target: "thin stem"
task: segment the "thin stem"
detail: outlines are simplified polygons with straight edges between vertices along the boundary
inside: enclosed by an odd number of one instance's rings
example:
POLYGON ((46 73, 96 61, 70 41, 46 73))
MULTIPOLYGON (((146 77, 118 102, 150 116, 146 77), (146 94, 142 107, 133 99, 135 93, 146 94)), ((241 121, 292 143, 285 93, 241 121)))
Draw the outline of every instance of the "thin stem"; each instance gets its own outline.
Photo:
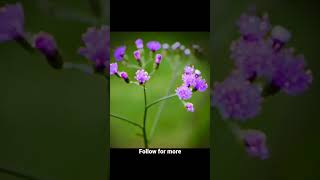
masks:
POLYGON ((23 178, 29 180, 39 180, 38 178, 28 175, 27 175, 23 173, 22 173, 12 170, 0 167, 0 172, 3 173, 13 176, 20 178, 23 178))
POLYGON ((171 98, 176 96, 176 94, 172 94, 167 96, 166 96, 159 99, 153 102, 146 106, 148 107, 145 108, 149 108, 154 105, 160 102, 171 98))
POLYGON ((144 111, 143 126, 143 135, 145 148, 148 148, 148 142, 146 129, 147 113, 148 110, 147 103, 146 89, 144 85, 144 111))
POLYGON ((110 117, 113 117, 128 123, 135 126, 140 128, 142 129, 144 128, 140 125, 126 118, 122 117, 118 115, 110 114, 110 117))

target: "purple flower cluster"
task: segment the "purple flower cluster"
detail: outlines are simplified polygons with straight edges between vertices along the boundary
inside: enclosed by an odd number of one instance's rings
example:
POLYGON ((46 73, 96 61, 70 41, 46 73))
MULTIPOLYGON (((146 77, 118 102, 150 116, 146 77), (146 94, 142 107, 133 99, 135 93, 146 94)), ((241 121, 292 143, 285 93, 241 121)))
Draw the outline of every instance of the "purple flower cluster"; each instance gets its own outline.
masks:
POLYGON ((213 94, 214 100, 213 104, 215 104, 219 109, 222 115, 225 119, 229 118, 236 119, 243 121, 254 117, 260 112, 261 108, 262 99, 260 89, 256 86, 251 83, 240 76, 236 75, 232 75, 225 80, 221 83, 215 83, 213 94))
MULTIPOLYGON (((205 80, 201 77, 201 73, 199 70, 195 70, 194 66, 189 66, 189 65, 184 68, 184 73, 182 74, 182 78, 183 84, 179 87, 176 90, 176 94, 179 98, 181 100, 187 100, 191 98, 192 97, 192 93, 195 92, 199 91, 200 92, 204 92, 208 87, 208 85, 205 80)), ((192 104, 192 111, 191 110, 191 103, 185 103, 186 105, 186 109, 191 112, 193 112, 194 110, 192 104)))
MULTIPOLYGON (((242 14, 236 24, 242 37, 231 43, 231 58, 234 62, 235 68, 229 76, 223 82, 215 83, 213 88, 212 101, 213 106, 217 108, 224 119, 233 119, 242 122, 255 117, 260 113, 263 99, 268 97, 280 91, 290 95, 297 95, 306 91, 310 86, 312 82, 312 76, 311 71, 307 68, 305 60, 303 55, 296 55, 292 49, 286 46, 291 37, 291 33, 285 28, 281 26, 272 26, 267 15, 258 16, 253 11, 242 14)), ((266 143, 266 137, 263 132, 256 130, 247 130, 240 134, 247 152, 251 156, 266 159, 269 155, 266 143)), ((185 81, 187 85, 194 83, 190 78, 186 76, 185 81)))
POLYGON ((135 78, 138 82, 140 85, 144 85, 150 78, 150 77, 146 71, 142 69, 141 69, 137 71, 136 74, 135 78))
POLYGON ((310 86, 312 79, 311 71, 307 69, 306 64, 302 55, 295 55, 293 51, 285 47, 286 43, 290 40, 291 34, 288 30, 281 26, 276 26, 272 27, 267 16, 260 17, 255 15, 242 14, 237 24, 241 33, 242 37, 231 44, 231 57, 234 61, 237 69, 249 80, 253 81, 258 78, 264 79, 269 83, 275 86, 284 92, 290 95, 296 95, 304 92, 310 86))

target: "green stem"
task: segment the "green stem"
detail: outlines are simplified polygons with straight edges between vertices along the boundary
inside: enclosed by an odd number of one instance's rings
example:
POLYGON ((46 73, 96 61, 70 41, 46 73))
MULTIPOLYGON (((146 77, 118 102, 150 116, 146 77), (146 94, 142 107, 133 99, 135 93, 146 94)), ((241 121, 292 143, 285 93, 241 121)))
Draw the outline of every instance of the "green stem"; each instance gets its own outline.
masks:
POLYGON ((146 129, 147 113, 148 110, 147 103, 146 89, 144 85, 144 111, 143 126, 143 135, 145 148, 148 148, 148 142, 146 129))
POLYGON ((129 119, 116 115, 112 114, 110 114, 110 117, 113 117, 128 123, 135 126, 140 128, 142 129, 144 128, 140 125, 134 122, 129 120, 129 119))
POLYGON ((156 104, 160 102, 171 98, 176 96, 176 94, 172 94, 167 96, 166 96, 159 99, 153 102, 146 106, 147 109, 156 104))
POLYGON ((13 176, 20 178, 23 178, 29 180, 40 180, 37 178, 33 177, 29 175, 24 174, 19 172, 13 171, 15 170, 11 170, 4 168, 0 167, 0 172, 3 173, 13 176))

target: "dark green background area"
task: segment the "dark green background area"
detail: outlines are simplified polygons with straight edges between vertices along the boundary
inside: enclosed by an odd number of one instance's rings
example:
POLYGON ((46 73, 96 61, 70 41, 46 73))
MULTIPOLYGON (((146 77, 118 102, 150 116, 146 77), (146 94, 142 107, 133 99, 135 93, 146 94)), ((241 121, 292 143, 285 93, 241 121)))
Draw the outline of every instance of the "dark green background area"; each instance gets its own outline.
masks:
MULTIPOLYGON (((159 123, 156 129, 154 138, 149 147, 172 148, 205 148, 210 146, 210 92, 208 88, 207 91, 194 93, 192 98, 186 101, 194 103, 195 112, 191 113, 186 111, 183 105, 177 97, 167 100, 161 115, 159 123)), ((121 45, 126 45, 127 49, 128 63, 137 64, 133 57, 133 53, 136 49, 134 41, 138 38, 142 38, 146 44, 148 41, 155 40, 165 43, 172 44, 177 41, 190 48, 192 44, 200 44, 208 55, 209 33, 192 33, 164 32, 142 33, 124 33, 111 33, 112 50, 121 45)), ((131 84, 127 84, 122 80, 114 76, 110 77, 110 112, 127 118, 141 125, 143 121, 144 100, 142 87, 131 84)), ((141 130, 111 117, 110 122, 110 139, 111 147, 124 148, 143 147, 143 139, 136 134, 141 134, 141 130)), ((168 62, 167 56, 164 56, 159 69, 146 84, 148 104, 166 95, 167 90, 173 73, 168 62)), ((207 55, 199 58, 193 58, 192 64, 202 72, 203 77, 210 83, 210 68, 207 59, 207 55)), ((152 125, 161 103, 152 107, 148 110, 147 129, 148 135, 150 135, 152 125)), ((119 62, 119 71, 127 71, 132 81, 134 81, 135 69, 130 69, 126 68, 119 62)), ((182 54, 181 59, 177 59, 171 62, 180 61, 179 70, 182 74, 183 66, 188 63, 188 59, 182 54)), ((180 73, 169 94, 175 93, 175 89, 182 84, 181 75, 180 73)), ((149 52, 145 47, 146 58, 149 52)), ((152 65, 147 70, 150 74, 152 65)))
MULTIPOLYGON (((105 79, 97 75, 89 76, 77 71, 69 70, 55 71, 46 62, 45 58, 38 53, 30 54, 13 42, 0 43, 0 147, 0 167, 12 169, 30 174, 45 180, 70 180, 107 179, 107 137, 108 125, 106 109, 107 88, 105 79)), ((25 0, 21 2, 25 11, 25 27, 26 31, 35 33, 41 31, 46 31, 54 35, 64 58, 69 61, 87 63, 85 58, 77 54, 77 49, 82 46, 81 35, 90 27, 94 25, 105 24, 109 22, 107 16, 98 21, 94 21, 92 13, 86 0, 56 0, 52 1, 55 13, 51 14, 45 9, 41 9, 38 1, 25 0)), ((0 173, 0 180, 12 180, 19 179, 0 173)), ((1 1, 1 5, 15 1, 1 1)))
POLYGON ((216 180, 242 179, 251 180, 290 179, 320 179, 320 174, 319 170, 320 158, 319 154, 320 150, 319 132, 320 120, 318 101, 320 96, 319 71, 320 67, 319 40, 320 25, 319 16, 319 3, 316 1, 266 0, 262 1, 243 0, 239 1, 227 0, 214 0, 212 6, 212 39, 213 52, 212 67, 212 75, 214 81, 220 81, 224 79, 232 69, 232 61, 229 57, 230 53, 229 48, 232 41, 239 37, 235 24, 241 13, 245 11, 249 5, 256 4, 258 12, 268 12, 272 24, 287 27, 292 33, 292 39, 288 46, 295 47, 297 53, 303 53, 313 73, 314 80, 310 89, 302 95, 294 97, 287 96, 282 93, 270 98, 266 99, 263 105, 262 113, 256 118, 242 125, 246 128, 257 128, 263 130, 267 135, 267 142, 272 156, 267 160, 263 161, 256 159, 249 158, 242 147, 238 143, 216 109, 212 113, 213 124, 212 153, 212 177, 216 180))

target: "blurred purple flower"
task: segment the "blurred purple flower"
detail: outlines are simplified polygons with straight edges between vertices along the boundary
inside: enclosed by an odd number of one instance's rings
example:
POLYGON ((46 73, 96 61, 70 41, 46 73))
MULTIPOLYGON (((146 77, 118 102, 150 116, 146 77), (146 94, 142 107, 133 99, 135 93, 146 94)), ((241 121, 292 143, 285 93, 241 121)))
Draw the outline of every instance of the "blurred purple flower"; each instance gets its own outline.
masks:
POLYGON ((141 59, 141 54, 140 50, 136 50, 135 52, 134 50, 134 58, 138 61, 142 60, 141 59))
POLYGON ((192 93, 191 89, 184 85, 181 86, 176 89, 176 93, 179 98, 179 99, 184 100, 190 99, 192 97, 192 93))
POLYGON ((188 56, 191 54, 191 53, 190 49, 185 49, 184 52, 185 55, 188 56))
POLYGON ((157 41, 151 41, 147 43, 147 47, 153 52, 155 52, 161 48, 161 44, 157 41))
POLYGON ((250 13, 245 13, 241 15, 239 20, 237 21, 236 25, 237 25, 242 36, 246 41, 253 41, 261 39, 269 32, 271 26, 267 15, 262 16, 264 17, 259 17, 254 14, 256 13, 254 13, 248 12, 250 13))
POLYGON ((275 51, 279 51, 284 45, 286 43, 290 40, 291 36, 291 34, 288 30, 281 26, 276 26, 272 28, 271 36, 273 41, 273 45, 272 46, 275 51))
POLYGON ((83 47, 79 48, 78 53, 83 56, 92 61, 95 65, 96 70, 100 72, 105 70, 105 69, 109 63, 109 59, 110 51, 109 49, 110 45, 110 31, 109 27, 105 26, 103 26, 99 29, 98 29, 94 27, 88 28, 87 32, 86 33, 82 35, 82 39, 85 45, 85 47, 83 47))
POLYGON ((194 74, 183 74, 182 76, 183 84, 188 87, 196 86, 195 85, 196 78, 194 74))
POLYGON ((184 69, 184 73, 187 74, 192 74, 193 73, 195 69, 194 70, 194 66, 186 66, 184 69))
POLYGON ((125 80, 125 82, 129 83, 130 82, 128 76, 129 75, 125 72, 120 72, 119 74, 121 78, 125 80))
POLYGON ((201 92, 204 92, 208 87, 208 85, 205 80, 200 77, 196 78, 195 77, 195 81, 194 90, 201 92))
POLYGON ((185 109, 186 107, 187 111, 192 112, 194 112, 194 108, 193 104, 188 102, 188 103, 185 104, 185 109))
POLYGON ((311 84, 312 82, 312 75, 310 70, 306 70, 306 68, 305 61, 303 56, 294 56, 291 51, 286 51, 278 55, 276 70, 273 76, 272 83, 278 87, 284 92, 290 95, 295 95, 300 94, 307 90, 311 84))
POLYGON ((162 55, 160 54, 156 54, 155 62, 158 66, 161 62, 162 60, 162 55))
POLYGON ((150 78, 150 77, 146 71, 142 69, 141 69, 137 71, 136 74, 135 78, 139 83, 141 85, 145 84, 150 78))
POLYGON ((3 42, 10 40, 15 40, 24 39, 24 14, 22 6, 19 2, 15 4, 8 4, 0 8, 0 43, 3 42))
POLYGON ((118 73, 118 64, 116 63, 111 63, 110 66, 110 75, 113 75, 118 73))
POLYGON ((267 43, 263 40, 252 41, 247 41, 240 39, 232 43, 231 48, 231 57, 234 61, 237 69, 244 75, 246 79, 265 78, 268 80, 270 80, 274 71, 274 53, 271 45, 267 43))
POLYGON ((178 49, 181 45, 181 43, 180 42, 176 42, 171 46, 172 50, 174 50, 178 49))
POLYGON ((40 32, 34 36, 34 47, 37 49, 46 56, 56 56, 54 55, 58 52, 57 47, 55 40, 53 36, 45 32, 40 32))
POLYGON ((268 158, 269 156, 269 151, 266 144, 266 136, 263 132, 256 130, 247 130, 242 132, 242 138, 247 154, 253 157, 257 157, 263 160, 268 158))
POLYGON ((214 96, 214 100, 213 104, 218 107, 222 115, 225 119, 229 118, 238 120, 243 121, 247 119, 255 117, 260 112, 262 99, 261 94, 261 90, 256 86, 250 83, 237 75, 232 75, 225 80, 221 83, 216 83, 214 87, 213 96, 214 96))
POLYGON ((170 48, 169 44, 165 43, 163 44, 162 45, 162 49, 167 50, 170 48))
POLYGON ((125 55, 126 50, 126 46, 121 46, 117 48, 116 48, 114 52, 114 56, 116 61, 122 61, 125 55))
POLYGON ((137 49, 143 49, 144 46, 143 41, 142 39, 137 39, 135 42, 137 49))
POLYGON ((45 32, 41 32, 37 34, 36 34, 33 39, 33 44, 34 48, 38 49, 47 59, 48 63, 54 68, 57 69, 61 69, 63 65, 63 61, 62 58, 59 53, 55 40, 53 36, 45 32))

